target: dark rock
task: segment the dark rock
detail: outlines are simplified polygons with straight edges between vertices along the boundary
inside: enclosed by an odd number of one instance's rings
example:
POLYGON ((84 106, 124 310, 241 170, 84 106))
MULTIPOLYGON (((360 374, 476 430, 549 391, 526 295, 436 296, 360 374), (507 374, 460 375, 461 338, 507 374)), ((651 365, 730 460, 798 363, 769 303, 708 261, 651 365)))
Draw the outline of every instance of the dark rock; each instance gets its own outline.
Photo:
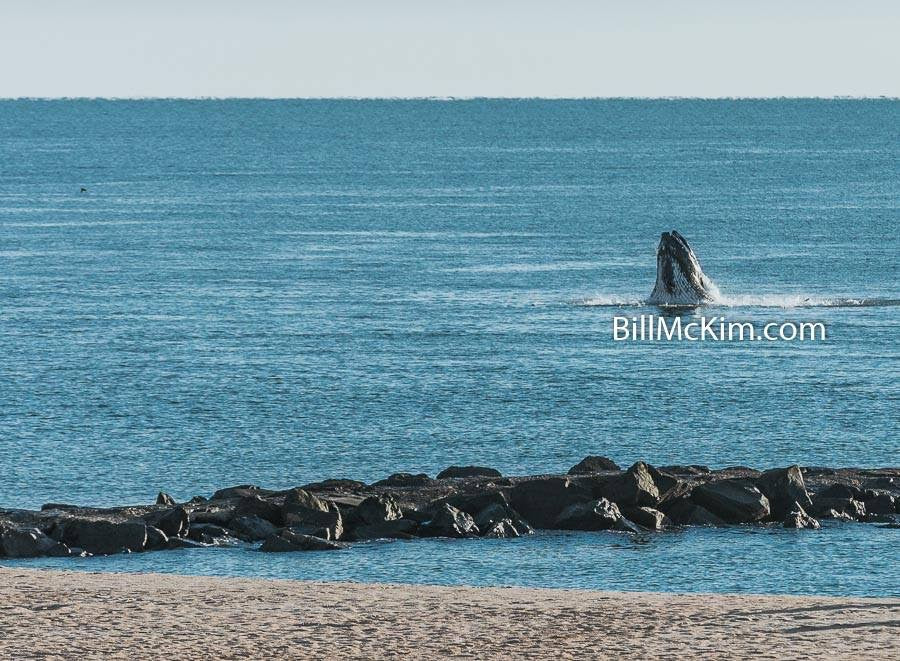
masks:
POLYGON ((176 501, 168 494, 164 492, 159 492, 156 501, 156 505, 163 505, 172 506, 176 505, 176 501))
POLYGON ((576 475, 587 474, 606 471, 617 471, 621 468, 612 460, 602 456, 588 455, 577 464, 568 470, 568 475, 576 475))
POLYGON ((692 501, 689 497, 683 497, 667 503, 665 513, 675 525, 689 526, 720 526, 725 525, 725 521, 708 510, 692 501))
POLYGON ((360 503, 356 510, 356 512, 364 525, 371 525, 402 518, 403 514, 400 506, 396 498, 390 494, 380 494, 382 495, 368 497, 360 503))
POLYGON ((179 537, 172 537, 168 540, 166 548, 169 550, 184 549, 192 549, 207 548, 214 545, 213 544, 200 542, 185 538, 179 537))
POLYGON ((255 515, 248 515, 244 516, 238 516, 233 519, 231 523, 231 528, 238 537, 246 541, 257 541, 266 539, 277 532, 277 528, 274 524, 267 520, 255 515))
POLYGON ((329 540, 338 540, 344 535, 344 522, 339 507, 332 502, 324 500, 302 489, 292 489, 287 495, 282 509, 284 524, 290 527, 302 528, 305 534, 319 537, 329 540))
POLYGON ((896 514, 883 514, 867 513, 864 519, 866 523, 892 523, 896 521, 896 514))
POLYGON ((62 524, 62 541, 68 545, 78 547, 93 555, 108 555, 123 552, 136 552, 144 550, 147 540, 147 525, 142 521, 125 521, 121 522, 102 519, 92 519, 72 518, 65 520, 62 524))
POLYGON ((366 484, 357 480, 347 479, 327 479, 322 481, 308 484, 301 487, 303 490, 310 491, 357 491, 365 488, 366 484))
POLYGON ((864 520, 866 516, 866 507, 863 503, 852 498, 840 497, 823 497, 819 494, 813 502, 813 515, 820 518, 835 518, 841 520, 864 520))
POLYGON ((201 509, 195 509, 189 512, 189 519, 191 524, 209 524, 227 527, 234 516, 234 508, 233 504, 217 505, 212 504, 201 509))
POLYGON ((144 516, 144 520, 149 524, 159 529, 169 537, 174 537, 186 534, 189 524, 189 516, 186 510, 182 506, 167 510, 158 510, 150 513, 144 516))
POLYGON ((58 503, 46 503, 41 506, 41 511, 59 510, 62 511, 75 510, 82 509, 80 506, 68 504, 58 503))
POLYGON ((595 494, 603 497, 615 503, 622 505, 655 507, 659 503, 660 497, 659 491, 651 475, 648 465, 643 462, 636 462, 622 474, 601 482, 595 490, 595 494))
POLYGON ((558 515, 554 525, 555 529, 592 531, 613 529, 618 527, 623 517, 617 505, 604 498, 584 503, 576 503, 569 506, 558 515))
POLYGON ((208 502, 207 498, 201 495, 194 495, 187 503, 194 504, 199 504, 203 503, 208 502))
POLYGON ((228 537, 230 533, 224 528, 215 524, 203 523, 192 523, 187 534, 188 538, 194 541, 206 543, 214 543, 216 539, 228 537))
POLYGON ((286 528, 279 533, 271 536, 264 541, 259 550, 265 552, 286 552, 309 551, 338 550, 345 547, 341 544, 294 531, 290 528, 286 528))
POLYGON ((354 540, 362 540, 392 538, 407 539, 412 537, 419 525, 416 521, 406 518, 387 520, 368 525, 361 525, 354 528, 352 532, 354 540))
POLYGON ((88 554, 81 549, 72 549, 65 544, 60 542, 56 542, 53 547, 48 550, 46 554, 49 557, 86 557, 88 554))
POLYGON ((690 486, 685 482, 672 474, 663 470, 656 468, 649 464, 646 465, 647 470, 657 488, 660 502, 664 501, 685 493, 690 490, 690 486))
POLYGON ((818 521, 807 513, 800 504, 795 504, 784 518, 783 523, 783 528, 803 529, 807 528, 812 529, 819 529, 820 525, 818 521))
POLYGON ((482 536, 486 538, 513 538, 520 537, 521 535, 512 521, 508 519, 502 519, 498 521, 492 521, 484 530, 482 536))
POLYGON ((702 465, 670 465, 666 466, 662 466, 660 470, 676 475, 695 476, 707 474, 711 472, 711 470, 708 466, 702 465))
POLYGON ((873 514, 884 515, 897 513, 897 504, 896 500, 891 494, 885 493, 881 493, 865 501, 866 514, 873 514))
POLYGON ((815 499, 849 499, 864 500, 864 491, 851 485, 835 483, 830 485, 816 494, 815 499))
POLYGON ((889 523, 876 526, 879 528, 888 529, 900 529, 900 523, 889 523))
POLYGON ((651 530, 659 530, 671 524, 671 522, 666 514, 659 510, 648 507, 626 507, 623 511, 624 516, 631 521, 643 528, 651 530))
POLYGON ((419 535, 429 537, 449 537, 458 538, 478 536, 479 530, 472 517, 468 514, 450 505, 445 503, 434 511, 432 519, 419 527, 419 535))
POLYGON ((230 487, 218 490, 211 496, 210 500, 214 501, 248 497, 249 496, 258 496, 262 497, 274 494, 274 492, 260 488, 259 486, 246 484, 230 487))
POLYGON ((403 473, 395 473, 384 479, 374 483, 373 486, 382 487, 412 487, 429 486, 435 481, 424 473, 417 474, 403 473))
POLYGON ((776 520, 783 520, 790 513, 794 511, 794 504, 798 505, 805 511, 812 506, 812 502, 807 492, 800 466, 794 465, 789 467, 767 470, 754 480, 756 487, 765 495, 769 502, 772 518, 776 520))
POLYGON ((691 496, 694 502, 710 511, 715 515, 728 523, 745 523, 759 521, 769 516, 771 511, 768 499, 752 483, 742 480, 733 480, 728 479, 712 482, 707 482, 693 489, 691 496))
POLYGON ((152 526, 147 526, 147 540, 145 546, 146 550, 154 550, 167 548, 169 539, 167 535, 161 530, 152 526))
POLYGON ((503 477, 500 472, 492 468, 476 466, 450 466, 442 471, 437 475, 437 479, 462 478, 481 477, 496 478, 503 477))
MULTIPOLYGON (((512 507, 504 503, 493 502, 484 507, 474 518, 476 524, 481 531, 485 531, 484 536, 487 536, 487 531, 495 527, 495 524, 506 522, 515 530, 517 537, 535 533, 533 529, 512 507)), ((505 530, 503 526, 500 531, 505 530)))
POLYGON ((256 495, 241 498, 234 511, 234 517, 255 516, 265 520, 276 526, 282 526, 285 522, 282 508, 256 495))
POLYGON ((504 508, 509 507, 509 501, 504 492, 497 490, 492 490, 475 493, 461 494, 457 494, 443 498, 433 502, 429 506, 430 509, 434 509, 446 503, 468 513, 474 517, 488 506, 496 504, 504 508))
POLYGON ((510 504, 533 526, 539 528, 552 528, 558 515, 566 508, 573 504, 593 500, 591 492, 572 478, 566 477, 550 477, 525 481, 512 488, 509 493, 510 504))
POLYGON ((0 532, 0 554, 12 558, 26 558, 50 555, 56 548, 63 545, 46 535, 40 530, 36 528, 2 528, 0 532))

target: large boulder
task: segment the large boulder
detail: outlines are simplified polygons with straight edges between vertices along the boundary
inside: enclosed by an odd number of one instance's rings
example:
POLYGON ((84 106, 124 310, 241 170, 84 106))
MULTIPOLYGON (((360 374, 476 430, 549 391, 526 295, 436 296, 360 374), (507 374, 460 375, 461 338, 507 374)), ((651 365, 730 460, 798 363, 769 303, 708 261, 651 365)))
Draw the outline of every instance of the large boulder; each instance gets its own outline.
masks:
POLYGON ((244 516, 238 516, 233 519, 231 523, 231 530, 241 539, 248 541, 256 541, 263 540, 271 536, 277 532, 277 526, 267 520, 255 515, 248 515, 244 516))
POLYGON ((284 514, 283 509, 275 504, 256 495, 246 496, 240 499, 234 511, 234 517, 251 516, 255 516, 265 520, 276 526, 280 526, 284 524, 284 514))
POLYGON ((501 536, 520 536, 533 534, 534 530, 523 517, 511 507, 504 503, 493 502, 485 506, 474 518, 476 525, 483 532, 483 536, 500 536, 500 532, 509 532, 510 528, 515 531, 515 535, 505 534, 501 536), (494 534, 487 535, 492 529, 494 534))
POLYGON ((159 505, 173 506, 176 505, 176 502, 172 496, 167 493, 163 492, 159 492, 156 500, 156 504, 159 505))
POLYGON ((725 521, 702 506, 697 504, 691 500, 690 496, 683 496, 671 501, 667 501, 664 505, 664 512, 674 524, 684 526, 720 526, 725 525, 725 521))
POLYGON ((636 462, 623 473, 610 479, 601 481, 595 489, 595 494, 620 505, 654 507, 659 503, 660 495, 647 464, 643 462, 636 462))
POLYGON ((392 494, 382 494, 381 495, 368 497, 359 504, 355 511, 357 515, 364 525, 371 525, 387 521, 399 519, 403 517, 403 513, 398 501, 392 494))
POLYGON ((510 504, 535 528, 552 528, 560 512, 571 505, 590 501, 594 499, 590 491, 571 477, 549 477, 525 481, 518 484, 509 491, 510 504))
POLYGON ((445 503, 434 510, 431 520, 419 527, 419 535, 427 537, 445 537, 460 538, 477 536, 480 532, 471 515, 445 503))
POLYGON ((769 516, 771 511, 769 502, 765 495, 751 483, 743 480, 735 480, 727 479, 702 484, 693 489, 691 496, 695 503, 705 508, 727 523, 745 523, 759 521, 769 516))
POLYGON ((384 479, 373 483, 373 486, 384 487, 410 487, 429 486, 435 481, 424 473, 417 474, 403 473, 395 473, 384 479))
POLYGON ((594 531, 612 529, 634 531, 634 526, 626 522, 617 505, 604 498, 584 503, 576 503, 569 506, 558 515, 554 525, 555 529, 594 531))
POLYGON ((372 524, 365 524, 354 527, 352 531, 352 538, 357 541, 373 539, 407 539, 412 538, 420 524, 414 520, 406 518, 396 519, 386 520, 372 524))
POLYGON ((287 552, 310 551, 326 551, 343 549, 344 545, 299 532, 291 528, 286 528, 278 533, 271 536, 264 541, 259 550, 265 552, 287 552))
POLYGON ((522 536, 519 531, 510 519, 504 519, 491 522, 486 528, 481 528, 483 537, 488 538, 514 538, 522 536))
POLYGON ((864 502, 867 515, 875 514, 878 515, 889 515, 897 512, 897 501, 891 493, 882 493, 874 494, 864 502))
POLYGON ((62 541, 71 547, 78 547, 93 555, 107 555, 125 552, 136 552, 144 550, 147 542, 147 525, 142 521, 114 521, 102 519, 72 518, 62 521, 62 541))
POLYGON ((211 496, 210 500, 214 501, 238 498, 243 498, 249 496, 256 496, 265 497, 270 495, 274 495, 274 491, 260 488, 259 486, 247 484, 221 489, 217 491, 211 496))
POLYGON ((789 467, 769 470, 764 472, 754 480, 755 485, 766 496, 769 501, 772 517, 777 520, 783 520, 786 515, 795 510, 793 508, 795 503, 805 510, 812 506, 812 502, 806 489, 800 466, 794 465, 789 467))
POLYGON ((500 472, 492 468, 476 466, 450 466, 442 471, 437 475, 437 479, 460 478, 482 477, 495 478, 503 477, 500 472))
POLYGON ((671 522, 666 514, 659 510, 648 507, 632 507, 624 507, 623 514, 625 517, 643 528, 651 530, 659 530, 670 525, 671 522))
POLYGON ((619 466, 609 458, 602 456, 589 455, 584 458, 580 462, 569 469, 568 475, 579 475, 607 471, 617 471, 621 470, 619 466))
POLYGON ((147 525, 147 540, 145 546, 145 550, 154 550, 167 549, 168 547, 169 537, 161 530, 155 527, 147 525))
POLYGON ((189 525, 189 513, 182 507, 176 507, 176 508, 164 510, 157 510, 147 514, 143 517, 146 523, 159 529, 169 537, 176 537, 187 533, 189 525))
POLYGON ((864 520, 866 517, 866 507, 864 503, 853 498, 839 497, 825 497, 817 496, 813 502, 812 511, 813 515, 820 518, 832 518, 842 520, 864 520))
POLYGON ((304 533, 330 540, 340 539, 343 535, 344 524, 340 510, 335 503, 321 499, 314 495, 302 489, 292 489, 286 496, 282 509, 285 526, 302 528, 304 533))
POLYGON ((854 485, 839 483, 833 483, 821 490, 815 495, 815 499, 823 498, 846 499, 853 499, 862 501, 865 497, 864 491, 854 485))
POLYGON ((820 525, 818 521, 807 513, 800 504, 796 503, 785 516, 783 523, 783 528, 800 529, 819 529, 820 525))
POLYGON ((0 554, 12 558, 26 558, 53 555, 68 555, 66 546, 49 537, 37 528, 5 528, 0 528, 0 554))

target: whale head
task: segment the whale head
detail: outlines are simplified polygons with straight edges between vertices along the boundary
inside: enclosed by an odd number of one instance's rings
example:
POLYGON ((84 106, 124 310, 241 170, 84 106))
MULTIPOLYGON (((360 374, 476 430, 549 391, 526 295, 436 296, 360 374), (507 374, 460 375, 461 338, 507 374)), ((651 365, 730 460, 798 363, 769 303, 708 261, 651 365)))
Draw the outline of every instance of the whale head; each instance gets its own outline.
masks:
POLYGON ((657 252, 657 271, 656 282, 648 303, 656 305, 699 305, 715 300, 715 284, 703 273, 700 263, 687 241, 675 230, 662 233, 657 252))

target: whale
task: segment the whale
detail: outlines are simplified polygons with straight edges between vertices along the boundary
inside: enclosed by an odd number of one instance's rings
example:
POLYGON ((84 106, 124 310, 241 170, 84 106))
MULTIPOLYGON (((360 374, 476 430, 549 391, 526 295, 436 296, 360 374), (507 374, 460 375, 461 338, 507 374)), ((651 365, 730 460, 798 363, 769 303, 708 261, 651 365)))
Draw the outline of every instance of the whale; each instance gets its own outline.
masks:
POLYGON ((703 271, 695 254, 685 238, 676 231, 662 233, 657 251, 657 271, 655 285, 647 302, 652 305, 697 306, 712 302, 717 298, 718 292, 713 282, 703 271))

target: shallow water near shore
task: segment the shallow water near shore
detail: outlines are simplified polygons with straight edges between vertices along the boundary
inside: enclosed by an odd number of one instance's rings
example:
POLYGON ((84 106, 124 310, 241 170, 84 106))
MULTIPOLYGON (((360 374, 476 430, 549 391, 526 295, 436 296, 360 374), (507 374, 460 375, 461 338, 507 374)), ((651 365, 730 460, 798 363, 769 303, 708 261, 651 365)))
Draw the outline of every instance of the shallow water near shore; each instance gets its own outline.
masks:
MULTIPOLYGON (((515 475, 564 471, 587 454, 604 454, 625 465, 642 458, 656 464, 881 466, 898 464, 900 290, 898 180, 900 104, 897 100, 641 101, 0 101, 0 507, 37 507, 48 501, 95 505, 151 502, 162 488, 181 500, 243 482, 281 489, 336 476, 373 481, 398 471, 435 473, 451 464, 481 464, 515 475), (653 286, 658 235, 674 227, 687 237, 724 299, 701 312, 738 321, 822 321, 829 339, 804 343, 621 343, 612 340, 612 316, 658 313, 641 303, 653 286)), ((569 546, 550 536, 540 541, 449 546, 444 559, 460 581, 526 580, 513 572, 519 551, 536 559, 569 546), (483 575, 454 558, 472 548, 512 567, 483 575)), ((372 557, 357 567, 216 551, 210 564, 234 557, 238 574, 303 564, 327 577, 393 581, 377 567, 401 549, 420 559, 446 548, 437 541, 350 552, 341 557, 372 557)), ((878 588, 842 563, 826 541, 846 533, 847 555, 865 556, 894 531, 852 527, 822 536, 815 593, 839 584, 846 594, 878 588)), ((84 562, 167 571, 202 571, 201 555, 152 554, 84 562)), ((668 565, 662 554, 644 568, 662 589, 679 589, 699 579, 690 562, 668 565)), ((701 550, 733 532, 677 534, 701 550)), ((789 537, 749 532, 745 539, 779 549, 789 537)), ((414 561, 396 580, 432 580, 433 572, 416 579, 414 561)), ((586 565, 565 581, 593 581, 586 565)), ((638 548, 663 549, 672 535, 638 548)), ((766 572, 763 552, 753 567, 766 572)))
POLYGON ((291 579, 489 586, 513 585, 535 587, 638 591, 751 593, 874 596, 900 596, 900 568, 895 561, 899 529, 874 529, 866 524, 828 524, 821 531, 742 527, 721 529, 695 528, 636 537, 619 533, 544 532, 518 539, 376 541, 354 545, 348 550, 338 551, 270 554, 243 548, 200 549, 76 559, 3 560, 0 565, 110 572, 153 572, 291 579))

